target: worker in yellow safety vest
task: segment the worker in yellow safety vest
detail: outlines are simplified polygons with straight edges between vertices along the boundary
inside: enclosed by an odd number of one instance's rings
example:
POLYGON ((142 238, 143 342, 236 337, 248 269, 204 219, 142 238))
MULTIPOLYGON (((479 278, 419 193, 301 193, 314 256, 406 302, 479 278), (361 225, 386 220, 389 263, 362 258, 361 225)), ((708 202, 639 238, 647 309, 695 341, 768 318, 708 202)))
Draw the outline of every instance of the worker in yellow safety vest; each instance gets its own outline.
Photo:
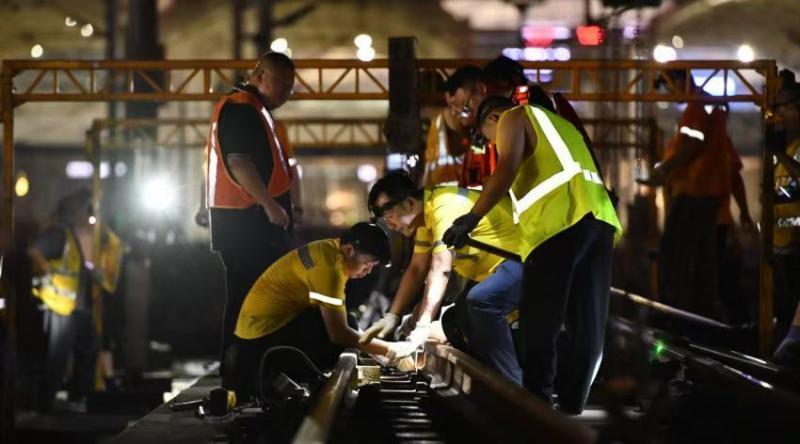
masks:
POLYGON ((293 347, 301 350, 316 367, 323 371, 331 370, 344 347, 358 348, 391 361, 408 356, 415 350, 411 343, 389 343, 378 340, 359 343, 359 335, 348 319, 345 301, 345 286, 348 280, 362 278, 380 263, 386 264, 390 259, 388 238, 382 229, 373 224, 361 222, 354 225, 338 239, 325 239, 309 243, 286 254, 266 269, 248 291, 236 320, 233 343, 226 351, 222 373, 229 380, 238 400, 243 401, 257 393, 262 369, 274 361, 267 357, 271 349, 293 347))
POLYGON ((768 148, 775 149, 774 155, 777 161, 774 174, 775 181, 774 228, 775 316, 778 322, 775 331, 775 337, 782 340, 775 352, 774 358, 777 363, 800 369, 800 305, 797 300, 800 296, 800 84, 796 83, 794 75, 790 70, 781 71, 782 85, 776 100, 775 108, 777 121, 776 130, 785 135, 785 140, 767 141, 768 148), (792 308, 795 314, 792 320, 792 308))
MULTIPOLYGON (((422 302, 407 324, 414 327, 408 336, 411 342, 421 344, 427 339, 445 339, 452 344, 467 349, 508 379, 518 385, 522 385, 522 371, 519 365, 508 321, 518 310, 522 265, 470 246, 452 251, 442 241, 443 234, 456 218, 472 207, 480 195, 480 191, 452 186, 437 186, 418 189, 403 171, 394 171, 378 180, 370 191, 368 205, 375 218, 382 218, 390 229, 414 240, 414 251, 389 309, 382 319, 365 331, 363 338, 390 337, 398 327, 400 319, 425 284, 422 302), (455 328, 442 316, 440 325, 433 322, 444 300, 446 287, 454 276, 453 272, 473 283, 462 299, 457 297, 454 309, 455 328), (462 334, 450 334, 456 330, 462 334)), ((519 233, 514 221, 511 201, 506 198, 488 212, 473 232, 476 240, 513 253, 518 245, 519 233)))
POLYGON ((44 378, 41 405, 45 410, 51 407, 54 394, 61 387, 69 359, 73 357, 70 394, 80 396, 92 391, 95 384, 95 369, 100 346, 98 334, 100 319, 93 312, 100 302, 97 298, 100 292, 115 293, 120 272, 123 245, 119 237, 106 227, 100 227, 100 241, 99 256, 95 257, 94 236, 96 219, 93 215, 90 191, 82 189, 63 198, 59 203, 56 216, 57 222, 34 240, 28 251, 35 274, 33 293, 44 305, 44 328, 48 339, 47 362, 44 378))
POLYGON ((559 406, 562 411, 575 414, 582 411, 601 359, 608 308, 613 241, 621 236, 622 228, 596 166, 580 132, 570 123, 556 114, 548 96, 542 91, 527 104, 514 107, 507 97, 490 97, 482 102, 476 114, 482 134, 497 145, 498 163, 493 175, 485 182, 480 197, 468 213, 456 219, 444 235, 444 242, 457 248, 466 244, 470 233, 491 210, 510 193, 521 233, 519 251, 524 263, 520 316, 521 363, 525 388, 549 402, 553 393, 556 368, 556 342, 564 326, 569 346, 558 351, 559 406))

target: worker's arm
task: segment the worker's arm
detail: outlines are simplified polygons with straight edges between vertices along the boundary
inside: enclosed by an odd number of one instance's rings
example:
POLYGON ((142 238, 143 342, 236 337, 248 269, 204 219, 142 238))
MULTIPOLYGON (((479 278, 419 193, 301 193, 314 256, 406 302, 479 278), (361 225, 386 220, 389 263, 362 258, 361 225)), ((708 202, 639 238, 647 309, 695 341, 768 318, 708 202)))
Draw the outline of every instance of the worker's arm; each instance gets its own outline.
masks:
POLYGON ((347 325, 346 312, 339 307, 332 307, 321 305, 320 308, 326 330, 331 341, 337 345, 348 348, 355 348, 373 355, 379 355, 386 356, 391 359, 406 356, 412 353, 415 347, 408 343, 388 342, 378 339, 373 339, 367 342, 360 342, 358 332, 347 325))
POLYGON ((46 275, 51 273, 50 266, 41 250, 34 246, 28 247, 27 253, 32 262, 34 274, 39 275, 46 275))
POLYGON ((450 250, 443 250, 433 254, 430 267, 425 282, 425 290, 416 322, 417 325, 428 325, 432 321, 435 314, 441 305, 452 268, 452 254, 450 250))
POLYGON ((226 160, 231 173, 235 181, 252 197, 263 207, 271 222, 276 225, 286 228, 289 220, 285 210, 270 196, 266 185, 262 180, 255 164, 249 156, 244 154, 234 153, 226 156, 226 160))
POLYGON ((675 153, 673 156, 657 164, 652 173, 652 180, 654 185, 660 185, 668 174, 676 168, 688 165, 699 153, 702 148, 703 141, 696 136, 691 136, 681 133, 679 139, 675 153))
POLYGON ((429 250, 426 252, 415 252, 412 256, 409 264, 402 277, 391 306, 389 310, 382 319, 376 322, 366 329, 360 338, 360 342, 365 342, 375 337, 383 338, 390 337, 395 331, 400 324, 401 317, 412 303, 414 299, 419 293, 431 263, 431 254, 429 250))
POLYGON ((429 251, 425 253, 414 253, 411 258, 409 264, 402 277, 391 306, 389 312, 398 316, 404 314, 408 307, 412 305, 415 297, 418 295, 423 285, 425 277, 431 266, 431 255, 429 251))
POLYGON ((515 179, 525 151, 526 136, 531 136, 533 148, 536 144, 536 137, 534 131, 528 131, 529 124, 524 108, 520 107, 502 115, 497 125, 496 147, 498 156, 495 170, 484 184, 478 200, 473 207, 472 212, 480 218, 489 212, 503 197, 507 195, 511 186, 515 179))
POLYGON ((749 210, 744 182, 740 172, 733 173, 732 182, 732 194, 740 210, 740 223, 743 229, 749 231, 754 229, 755 225, 750 215, 749 210))
POLYGON ((302 224, 304 211, 302 204, 302 190, 298 164, 295 158, 290 159, 291 164, 290 169, 292 178, 290 192, 294 215, 294 221, 295 225, 302 224))

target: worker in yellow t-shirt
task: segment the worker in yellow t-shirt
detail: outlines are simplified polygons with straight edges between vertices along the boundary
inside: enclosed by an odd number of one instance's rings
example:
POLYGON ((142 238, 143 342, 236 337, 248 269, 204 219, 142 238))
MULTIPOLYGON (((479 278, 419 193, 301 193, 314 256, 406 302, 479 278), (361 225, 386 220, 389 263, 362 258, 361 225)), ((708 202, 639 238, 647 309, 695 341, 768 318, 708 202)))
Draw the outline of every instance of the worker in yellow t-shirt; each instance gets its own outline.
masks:
MULTIPOLYGON (((389 228, 415 240, 414 253, 401 281, 391 307, 383 319, 367 330, 362 338, 387 337, 398 328, 400 315, 406 310, 425 282, 422 304, 414 315, 414 329, 408 336, 410 342, 420 344, 428 338, 432 321, 441 304, 451 271, 477 283, 468 290, 465 298, 467 327, 463 329, 470 348, 478 357, 514 383, 521 385, 522 376, 507 319, 518 307, 522 265, 469 246, 454 250, 449 250, 442 240, 442 236, 456 218, 471 208, 480 195, 479 191, 453 186, 426 187, 420 191, 403 171, 391 172, 375 183, 369 194, 369 206, 374 216, 383 218, 389 228)), ((515 224, 510 200, 507 198, 492 209, 478 224, 472 235, 473 239, 507 251, 516 252, 519 244, 519 235, 515 224)), ((448 334, 447 339, 454 342, 448 334)))
POLYGON ((279 346, 291 346, 302 350, 317 367, 324 369, 332 367, 343 348, 356 347, 371 354, 385 356, 391 361, 411 354, 415 348, 408 343, 389 343, 379 340, 359 344, 359 332, 348 325, 345 303, 345 285, 348 279, 357 279, 366 276, 376 265, 389 259, 389 247, 387 235, 375 224, 357 223, 338 239, 325 239, 309 243, 285 255, 269 267, 252 286, 245 298, 235 326, 234 343, 226 353, 223 371, 234 383, 234 388, 240 400, 252 394, 256 386, 261 358, 267 350, 279 346))

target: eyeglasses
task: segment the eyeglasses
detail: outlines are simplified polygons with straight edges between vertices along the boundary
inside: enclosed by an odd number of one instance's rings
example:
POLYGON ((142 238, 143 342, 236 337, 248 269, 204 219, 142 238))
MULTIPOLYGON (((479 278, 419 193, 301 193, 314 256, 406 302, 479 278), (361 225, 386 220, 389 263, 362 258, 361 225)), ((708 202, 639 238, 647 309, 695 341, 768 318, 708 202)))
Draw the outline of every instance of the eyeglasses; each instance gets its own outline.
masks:
POLYGON ((373 220, 384 217, 385 212, 390 210, 395 206, 401 203, 405 198, 404 196, 403 198, 399 198, 388 201, 382 205, 375 205, 371 206, 370 210, 373 214, 373 220))
POLYGON ((451 110, 455 116, 463 118, 468 118, 471 114, 472 110, 469 104, 474 93, 475 92, 471 90, 465 101, 463 106, 459 108, 456 106, 451 106, 451 110))

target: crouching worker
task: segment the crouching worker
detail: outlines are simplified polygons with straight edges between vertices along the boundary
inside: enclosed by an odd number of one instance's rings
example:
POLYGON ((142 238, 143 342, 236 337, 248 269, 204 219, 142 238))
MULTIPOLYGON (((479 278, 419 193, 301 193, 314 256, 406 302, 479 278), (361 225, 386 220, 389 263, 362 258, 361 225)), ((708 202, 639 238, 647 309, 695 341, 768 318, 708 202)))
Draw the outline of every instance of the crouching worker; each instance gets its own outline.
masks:
POLYGON ((344 348, 353 347, 374 355, 384 356, 390 361, 412 354, 414 348, 407 343, 388 343, 378 339, 359 345, 359 332, 349 326, 345 306, 345 285, 347 280, 362 278, 381 262, 387 262, 390 256, 387 236, 378 226, 367 223, 356 223, 340 239, 325 239, 309 243, 286 254, 268 268, 252 286, 245 298, 234 331, 234 343, 226 350, 223 370, 234 383, 237 399, 243 400, 255 393, 258 382, 261 359, 267 350, 280 346, 293 346, 303 351, 318 368, 324 371, 331 368, 344 348))
MULTIPOLYGON (((522 265, 472 247, 449 250, 441 238, 445 231, 459 215, 470 208, 479 197, 478 191, 452 186, 429 187, 419 190, 404 172, 391 172, 375 183, 370 192, 368 205, 375 217, 382 217, 389 228, 408 237, 414 236, 414 250, 410 263, 403 276, 389 311, 382 320, 370 327, 361 338, 368 340, 374 337, 388 337, 397 329, 400 317, 409 307, 425 283, 422 303, 414 315, 415 327, 408 337, 410 342, 420 344, 428 338, 431 328, 431 322, 441 305, 451 270, 476 283, 466 294, 466 325, 461 326, 472 352, 479 358, 516 384, 522 385, 522 372, 519 365, 507 317, 519 307, 522 265)), ((516 252, 519 238, 513 217, 511 202, 507 197, 506 201, 495 207, 481 220, 473 234, 473 239, 507 251, 516 252)))

